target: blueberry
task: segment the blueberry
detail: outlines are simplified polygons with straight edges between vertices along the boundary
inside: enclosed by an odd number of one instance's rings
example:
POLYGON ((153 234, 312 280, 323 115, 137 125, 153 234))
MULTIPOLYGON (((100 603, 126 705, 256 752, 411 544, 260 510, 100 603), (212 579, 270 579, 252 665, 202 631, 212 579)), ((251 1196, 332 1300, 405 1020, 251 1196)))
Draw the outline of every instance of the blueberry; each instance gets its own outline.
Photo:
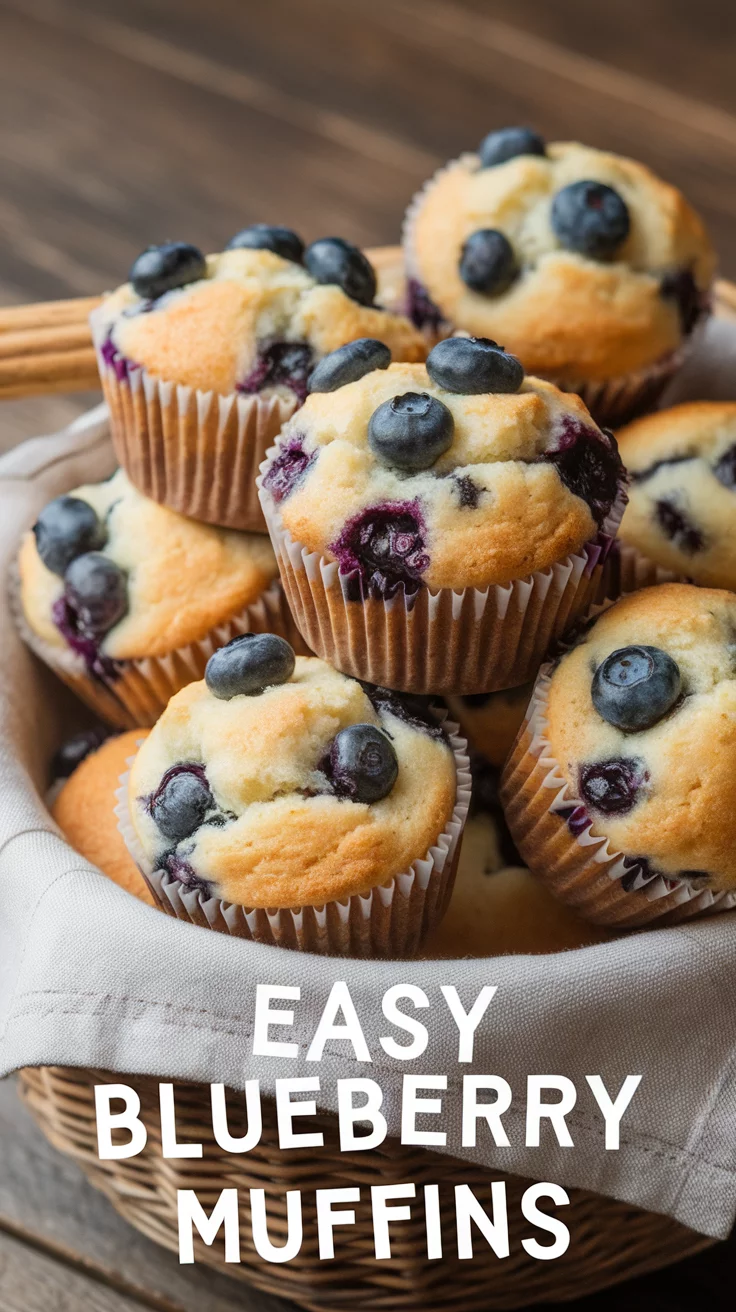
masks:
POLYGON ((730 490, 736 490, 736 445, 732 445, 723 453, 714 467, 714 473, 719 482, 730 490))
POLYGON ((177 843, 190 836, 201 826, 207 813, 215 804, 202 767, 194 766, 176 766, 167 772, 150 802, 151 815, 159 830, 166 839, 177 843))
POLYGON ((128 607, 127 582, 125 573, 108 557, 98 552, 90 552, 76 558, 70 565, 65 576, 65 598, 75 614, 77 627, 80 633, 85 636, 95 637, 105 634, 126 614, 128 607))
POLYGON ((390 600, 403 587, 407 598, 416 594, 421 584, 422 574, 430 564, 425 544, 425 533, 419 503, 415 502, 390 502, 366 508, 348 521, 338 539, 330 545, 340 565, 340 574, 349 578, 348 600, 361 600, 365 590, 372 596, 390 600))
POLYGON ((54 573, 62 577, 73 560, 84 553, 99 550, 105 545, 106 535, 104 527, 93 508, 88 502, 74 496, 60 496, 46 505, 33 527, 38 553, 45 566, 54 573))
POLYGON ((248 633, 236 637, 210 657, 205 670, 205 679, 210 692, 219 699, 229 700, 238 695, 256 696, 268 687, 285 683, 290 679, 295 667, 295 657, 293 649, 282 637, 268 633, 259 634, 248 633))
POLYGON ((263 478, 263 485, 271 494, 275 502, 279 503, 287 498, 304 478, 317 457, 317 452, 308 453, 303 450, 303 435, 295 435, 279 448, 278 453, 271 462, 263 478))
POLYGON ((375 370, 386 370, 391 362, 391 353, 389 348, 379 340, 371 338, 361 338, 346 344, 333 351, 320 360, 309 377, 308 388, 309 392, 331 392, 360 379, 365 375, 375 370))
POLYGON ((300 237, 291 229, 278 225, 271 225, 263 223, 255 223, 239 231, 228 243, 226 249, 263 249, 271 251, 281 257, 297 264, 301 264, 304 253, 304 244, 300 237))
POLYGON ((387 796, 395 784, 398 774, 398 760, 391 741, 384 732, 370 724, 353 724, 337 733, 330 750, 327 772, 338 796, 348 798, 355 802, 370 803, 376 802, 387 796))
POLYGON ((85 759, 99 748, 108 736, 109 730, 101 726, 79 732, 65 741, 53 756, 51 764, 51 779, 54 781, 68 778, 85 759))
POLYGON ((168 292, 206 277, 206 260, 201 251, 194 245, 183 242, 168 242, 160 245, 150 246, 137 257, 130 270, 129 279, 136 293, 146 299, 155 299, 168 292))
POLYGON ((489 133, 481 143, 478 151, 483 169, 499 165, 513 158, 524 155, 546 156, 546 148, 543 138, 531 129, 524 127, 509 127, 489 133))
POLYGON ((648 729, 664 717, 676 703, 681 694, 682 682, 678 665, 668 653, 653 646, 629 646, 615 651, 596 669, 592 684, 592 701, 600 717, 625 733, 633 733, 648 729))
POLYGON ((480 337, 453 337, 441 341, 430 352, 426 362, 427 372, 435 383, 450 392, 462 394, 503 393, 513 393, 518 391, 524 379, 524 368, 518 358, 506 352, 492 340, 480 337))
POLYGON ((519 267, 511 244, 504 234, 494 229, 479 229, 470 234, 463 246, 459 264, 460 277, 468 287, 479 293, 491 296, 498 296, 506 292, 519 275, 519 267))
POLYGON ((570 491, 587 503, 599 527, 610 511, 624 476, 624 468, 619 455, 615 437, 609 430, 596 428, 570 416, 565 416, 561 425, 557 448, 542 455, 544 461, 554 464, 561 480, 570 491))
POLYGON ((582 797, 590 808, 606 815, 624 814, 633 808, 637 801, 640 790, 650 777, 639 758, 613 759, 582 766, 580 770, 580 789, 582 797))
POLYGON ((613 188, 594 180, 582 180, 563 187, 554 197, 551 209, 551 225, 562 247, 595 259, 603 260, 611 258, 629 235, 630 219, 628 208, 624 200, 613 188))
POLYGON ((705 535, 698 526, 693 523, 679 498, 674 494, 669 497, 663 497, 654 503, 655 518, 664 535, 673 542, 676 547, 685 554, 694 555, 705 549, 706 543, 705 535))
POLYGON ((307 381, 313 364, 313 353, 311 347, 306 343, 275 341, 260 352, 250 373, 241 381, 236 384, 236 390, 245 394, 254 394, 270 387, 284 386, 289 388, 295 395, 301 404, 306 400, 308 385, 307 381))
POLYGON ((370 419, 368 430, 369 445, 380 462, 406 471, 416 471, 430 468, 453 443, 454 421, 450 410, 438 399, 426 393, 407 392, 390 398, 376 409, 370 419))
POLYGON ((317 240, 306 249, 304 260, 307 270, 319 284, 337 284, 347 296, 361 304, 370 306, 374 303, 377 287, 375 274, 371 264, 359 248, 339 237, 329 237, 317 240))

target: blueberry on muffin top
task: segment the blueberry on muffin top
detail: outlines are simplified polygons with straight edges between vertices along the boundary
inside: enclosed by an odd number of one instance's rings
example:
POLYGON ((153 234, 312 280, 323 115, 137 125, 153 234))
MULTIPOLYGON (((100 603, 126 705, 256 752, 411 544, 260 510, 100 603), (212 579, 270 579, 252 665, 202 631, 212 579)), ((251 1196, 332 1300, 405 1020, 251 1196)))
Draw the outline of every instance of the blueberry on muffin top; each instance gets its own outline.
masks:
POLYGON ((162 655, 199 638, 255 601, 278 573, 275 558, 267 536, 218 529, 189 519, 140 495, 121 469, 105 482, 83 486, 49 503, 23 541, 20 552, 21 600, 26 621, 37 636, 57 648, 68 648, 84 659, 91 673, 111 673, 114 662, 162 655))
POLYGON ((505 584, 551 566, 593 539, 610 512, 624 480, 614 438, 596 426, 581 401, 536 378, 524 378, 519 362, 488 339, 454 338, 437 345, 424 365, 394 364, 326 393, 312 393, 298 415, 286 424, 262 477, 263 495, 277 506, 286 529, 309 549, 338 562, 350 597, 412 595, 421 587, 458 589, 505 584))
POLYGON ((360 250, 339 238, 324 238, 305 248, 296 234, 285 228, 257 223, 237 234, 224 252, 206 257, 186 243, 171 243, 147 249, 133 264, 129 282, 107 297, 93 319, 103 361, 122 379, 140 365, 158 379, 228 395, 232 393, 277 397, 299 403, 305 399, 309 373, 324 355, 353 340, 368 337, 381 339, 396 360, 423 360, 426 350, 422 337, 407 319, 374 305, 376 285, 372 266, 360 250))
POLYGON ((657 564, 704 585, 736 589, 736 403, 704 401, 684 404, 650 415, 629 425, 619 433, 622 457, 631 475, 629 502, 621 524, 621 538, 657 564))
POLYGON ((343 899, 389 881, 424 856, 442 832, 453 811, 456 788, 455 761, 444 735, 413 715, 403 715, 394 698, 371 697, 361 683, 342 675, 317 658, 295 658, 281 638, 260 635, 236 640, 212 656, 205 680, 188 686, 174 697, 141 749, 130 772, 129 799, 133 824, 150 869, 163 869, 187 887, 248 907, 296 907, 343 899))
POLYGON ((574 143, 545 143, 528 129, 505 129, 487 136, 476 154, 465 155, 438 174, 408 212, 406 228, 407 271, 410 279, 411 309, 415 322, 442 321, 473 333, 499 338, 522 359, 527 371, 574 381, 610 378, 652 364, 675 349, 705 311, 715 260, 704 226, 680 193, 636 162, 574 143))
POLYGON ((667 584, 626 597, 602 614, 552 672, 544 714, 546 739, 569 788, 554 806, 574 836, 585 833, 608 838, 611 851, 623 852, 629 872, 624 887, 639 887, 657 875, 719 890, 736 887, 736 811, 729 800, 736 771, 736 598, 729 592, 695 588, 686 584, 667 584))

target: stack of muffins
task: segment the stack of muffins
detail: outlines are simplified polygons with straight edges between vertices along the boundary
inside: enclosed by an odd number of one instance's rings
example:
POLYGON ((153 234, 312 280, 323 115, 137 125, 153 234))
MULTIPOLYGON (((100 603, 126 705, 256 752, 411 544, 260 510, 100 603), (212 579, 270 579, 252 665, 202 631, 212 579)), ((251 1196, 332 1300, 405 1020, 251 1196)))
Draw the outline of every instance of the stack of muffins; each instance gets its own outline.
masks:
POLYGON ((714 260, 703 226, 680 194, 636 163, 573 144, 548 145, 526 128, 490 133, 478 150, 441 170, 408 206, 403 275, 382 288, 366 255, 338 237, 305 244, 289 229, 256 223, 212 257, 181 241, 147 249, 92 319, 119 470, 104 484, 82 487, 48 504, 22 542, 12 592, 23 638, 119 736, 83 730, 56 759, 54 813, 70 841, 126 889, 178 918, 234 935, 309 951, 372 956, 554 949, 600 939, 599 925, 626 928, 725 909, 736 902, 732 811, 723 794, 736 764, 736 564, 730 534, 736 485, 736 407, 703 403, 652 413, 707 315, 714 260))

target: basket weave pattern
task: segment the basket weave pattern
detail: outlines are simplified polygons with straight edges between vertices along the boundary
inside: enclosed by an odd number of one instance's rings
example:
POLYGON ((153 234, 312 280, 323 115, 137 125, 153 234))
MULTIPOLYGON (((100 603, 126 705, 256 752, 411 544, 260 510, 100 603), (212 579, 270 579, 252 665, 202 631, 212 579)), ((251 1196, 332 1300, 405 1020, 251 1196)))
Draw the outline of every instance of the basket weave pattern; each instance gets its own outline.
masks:
MULTIPOLYGON (((45 1067, 21 1072, 22 1096, 54 1146, 72 1157, 126 1219, 149 1238, 174 1251, 178 1251, 177 1189, 195 1189, 205 1211, 210 1212, 223 1187, 239 1189, 241 1228, 241 1265, 225 1264, 222 1230, 211 1248, 195 1237, 195 1259, 313 1311, 352 1312, 356 1309, 479 1312, 574 1298, 667 1264, 708 1246, 712 1241, 663 1216, 579 1190, 568 1189, 570 1204, 558 1213, 572 1234, 568 1252, 551 1263, 533 1259, 521 1248, 521 1239, 535 1233, 520 1213, 520 1198, 531 1181, 388 1140, 377 1151, 340 1153, 335 1119, 326 1114, 315 1119, 326 1139, 323 1150, 279 1150, 274 1104, 263 1100, 263 1135, 257 1148, 242 1157, 223 1153, 212 1136, 209 1086, 177 1082, 175 1092, 179 1140, 203 1143, 202 1159, 168 1160, 161 1155, 157 1080, 92 1070, 45 1067), (129 1160, 101 1162, 97 1155, 93 1085, 121 1081, 135 1088, 141 1099, 141 1116, 149 1132, 143 1153, 129 1160), (500 1261, 478 1233, 473 1261, 457 1260, 454 1230, 453 1185, 465 1182, 488 1208, 491 1180, 506 1181, 511 1256, 500 1261), (301 1188, 305 1239, 298 1257, 286 1265, 270 1265, 257 1255, 250 1238, 249 1188, 265 1188, 270 1240, 279 1245, 286 1239, 285 1191, 301 1188), (411 1220, 392 1227, 392 1260, 376 1261, 370 1207, 370 1186, 409 1182, 418 1187, 411 1220), (354 1226, 340 1227, 335 1236, 336 1261, 319 1260, 313 1199, 314 1189, 357 1186, 362 1190, 354 1226), (428 1261, 422 1202, 424 1184, 440 1185, 444 1260, 428 1261)), ((228 1122, 232 1135, 245 1133, 244 1099, 228 1092, 228 1122)))

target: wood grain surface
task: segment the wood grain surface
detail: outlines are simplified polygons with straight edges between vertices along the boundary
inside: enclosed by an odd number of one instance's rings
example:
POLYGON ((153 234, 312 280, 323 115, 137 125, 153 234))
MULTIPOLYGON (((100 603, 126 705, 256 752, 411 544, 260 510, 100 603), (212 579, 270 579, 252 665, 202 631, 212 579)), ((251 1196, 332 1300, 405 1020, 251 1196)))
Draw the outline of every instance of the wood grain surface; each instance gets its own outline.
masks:
MULTIPOLYGON (((608 4, 571 0, 206 0, 0 0, 0 305, 94 294, 121 281, 137 252, 150 242, 181 236, 213 251, 249 221, 290 223, 308 239, 336 232, 368 246, 396 241, 406 201, 437 164, 506 122, 530 122, 550 138, 580 138, 640 158, 683 188, 704 214, 720 251, 722 274, 736 279, 736 6, 728 0, 621 0, 608 4)), ((0 1083, 0 1312, 128 1312, 142 1307, 167 1312, 277 1312, 290 1306, 199 1269, 187 1269, 125 1225, 70 1164, 40 1139, 9 1082, 0 1083)), ((713 1312, 733 1308, 734 1241, 670 1270, 568 1307, 583 1312, 681 1312, 706 1304, 713 1312)), ((4 402, 0 410, 0 451, 27 435, 53 431, 98 399, 94 394, 4 402)))

